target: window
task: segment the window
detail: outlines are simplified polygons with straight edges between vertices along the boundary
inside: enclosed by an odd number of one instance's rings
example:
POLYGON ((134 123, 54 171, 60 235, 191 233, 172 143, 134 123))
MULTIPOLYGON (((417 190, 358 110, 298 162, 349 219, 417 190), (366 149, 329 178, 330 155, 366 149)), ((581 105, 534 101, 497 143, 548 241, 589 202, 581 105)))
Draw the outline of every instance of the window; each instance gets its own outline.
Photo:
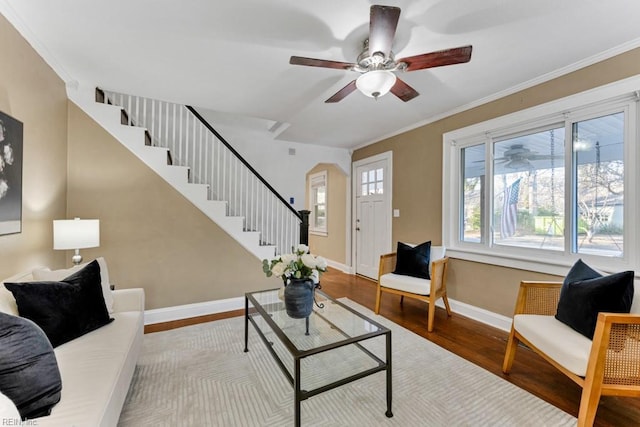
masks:
POLYGON ((327 235, 327 171, 323 171, 309 176, 309 190, 311 206, 310 223, 310 232, 318 234, 327 235))
POLYGON ((636 125, 637 119, 635 92, 611 97, 605 101, 591 102, 583 107, 580 102, 589 95, 577 96, 445 134, 445 172, 444 176, 443 239, 448 248, 461 258, 554 273, 548 266, 568 266, 578 258, 586 259, 608 271, 639 267, 640 244, 633 234, 639 222, 635 194, 625 191, 631 182, 638 182, 634 166, 638 165, 636 125))
POLYGON ((563 250, 564 240, 564 224, 565 196, 564 127, 555 124, 549 128, 502 139, 493 143, 493 242, 497 245, 513 246, 554 250, 563 250))

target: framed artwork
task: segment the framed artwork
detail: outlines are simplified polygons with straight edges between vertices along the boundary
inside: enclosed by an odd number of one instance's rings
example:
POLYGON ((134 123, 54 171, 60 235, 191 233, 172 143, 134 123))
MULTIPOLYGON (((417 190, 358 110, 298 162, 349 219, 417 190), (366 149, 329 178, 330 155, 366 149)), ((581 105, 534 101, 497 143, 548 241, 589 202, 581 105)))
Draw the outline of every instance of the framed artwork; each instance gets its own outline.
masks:
POLYGON ((21 233, 22 199, 22 174, 23 152, 23 123, 0 111, 0 235, 21 233))

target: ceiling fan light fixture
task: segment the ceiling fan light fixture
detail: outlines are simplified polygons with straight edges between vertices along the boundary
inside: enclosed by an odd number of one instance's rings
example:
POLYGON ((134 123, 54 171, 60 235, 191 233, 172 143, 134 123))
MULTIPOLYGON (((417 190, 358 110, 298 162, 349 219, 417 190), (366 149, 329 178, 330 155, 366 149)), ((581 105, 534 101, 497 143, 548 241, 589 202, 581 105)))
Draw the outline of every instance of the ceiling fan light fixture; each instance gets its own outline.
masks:
POLYGON ((393 72, 386 70, 371 70, 359 76, 356 81, 356 87, 365 95, 376 99, 388 93, 396 82, 396 76, 393 72))
POLYGON ((528 160, 524 159, 517 158, 509 161, 504 166, 509 169, 516 170, 534 170, 533 166, 528 160))

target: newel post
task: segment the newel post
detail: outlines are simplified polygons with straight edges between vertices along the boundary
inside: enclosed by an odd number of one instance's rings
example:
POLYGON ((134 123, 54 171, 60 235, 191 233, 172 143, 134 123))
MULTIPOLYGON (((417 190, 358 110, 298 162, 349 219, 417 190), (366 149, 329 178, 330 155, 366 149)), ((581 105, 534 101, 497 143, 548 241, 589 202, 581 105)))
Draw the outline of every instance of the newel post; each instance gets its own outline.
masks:
POLYGON ((310 210, 300 210, 299 212, 302 218, 300 225, 300 244, 309 245, 309 220, 310 210))

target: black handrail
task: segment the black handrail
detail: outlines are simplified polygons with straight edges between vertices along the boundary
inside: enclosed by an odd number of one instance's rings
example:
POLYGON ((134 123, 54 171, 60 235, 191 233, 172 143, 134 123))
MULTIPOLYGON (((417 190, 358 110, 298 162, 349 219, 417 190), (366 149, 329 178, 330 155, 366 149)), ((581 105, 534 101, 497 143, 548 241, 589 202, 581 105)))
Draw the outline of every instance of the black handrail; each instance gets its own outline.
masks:
POLYGON ((193 107, 187 105, 186 108, 211 132, 246 166, 280 201, 302 221, 303 219, 301 214, 297 211, 273 188, 250 164, 226 141, 193 107))

